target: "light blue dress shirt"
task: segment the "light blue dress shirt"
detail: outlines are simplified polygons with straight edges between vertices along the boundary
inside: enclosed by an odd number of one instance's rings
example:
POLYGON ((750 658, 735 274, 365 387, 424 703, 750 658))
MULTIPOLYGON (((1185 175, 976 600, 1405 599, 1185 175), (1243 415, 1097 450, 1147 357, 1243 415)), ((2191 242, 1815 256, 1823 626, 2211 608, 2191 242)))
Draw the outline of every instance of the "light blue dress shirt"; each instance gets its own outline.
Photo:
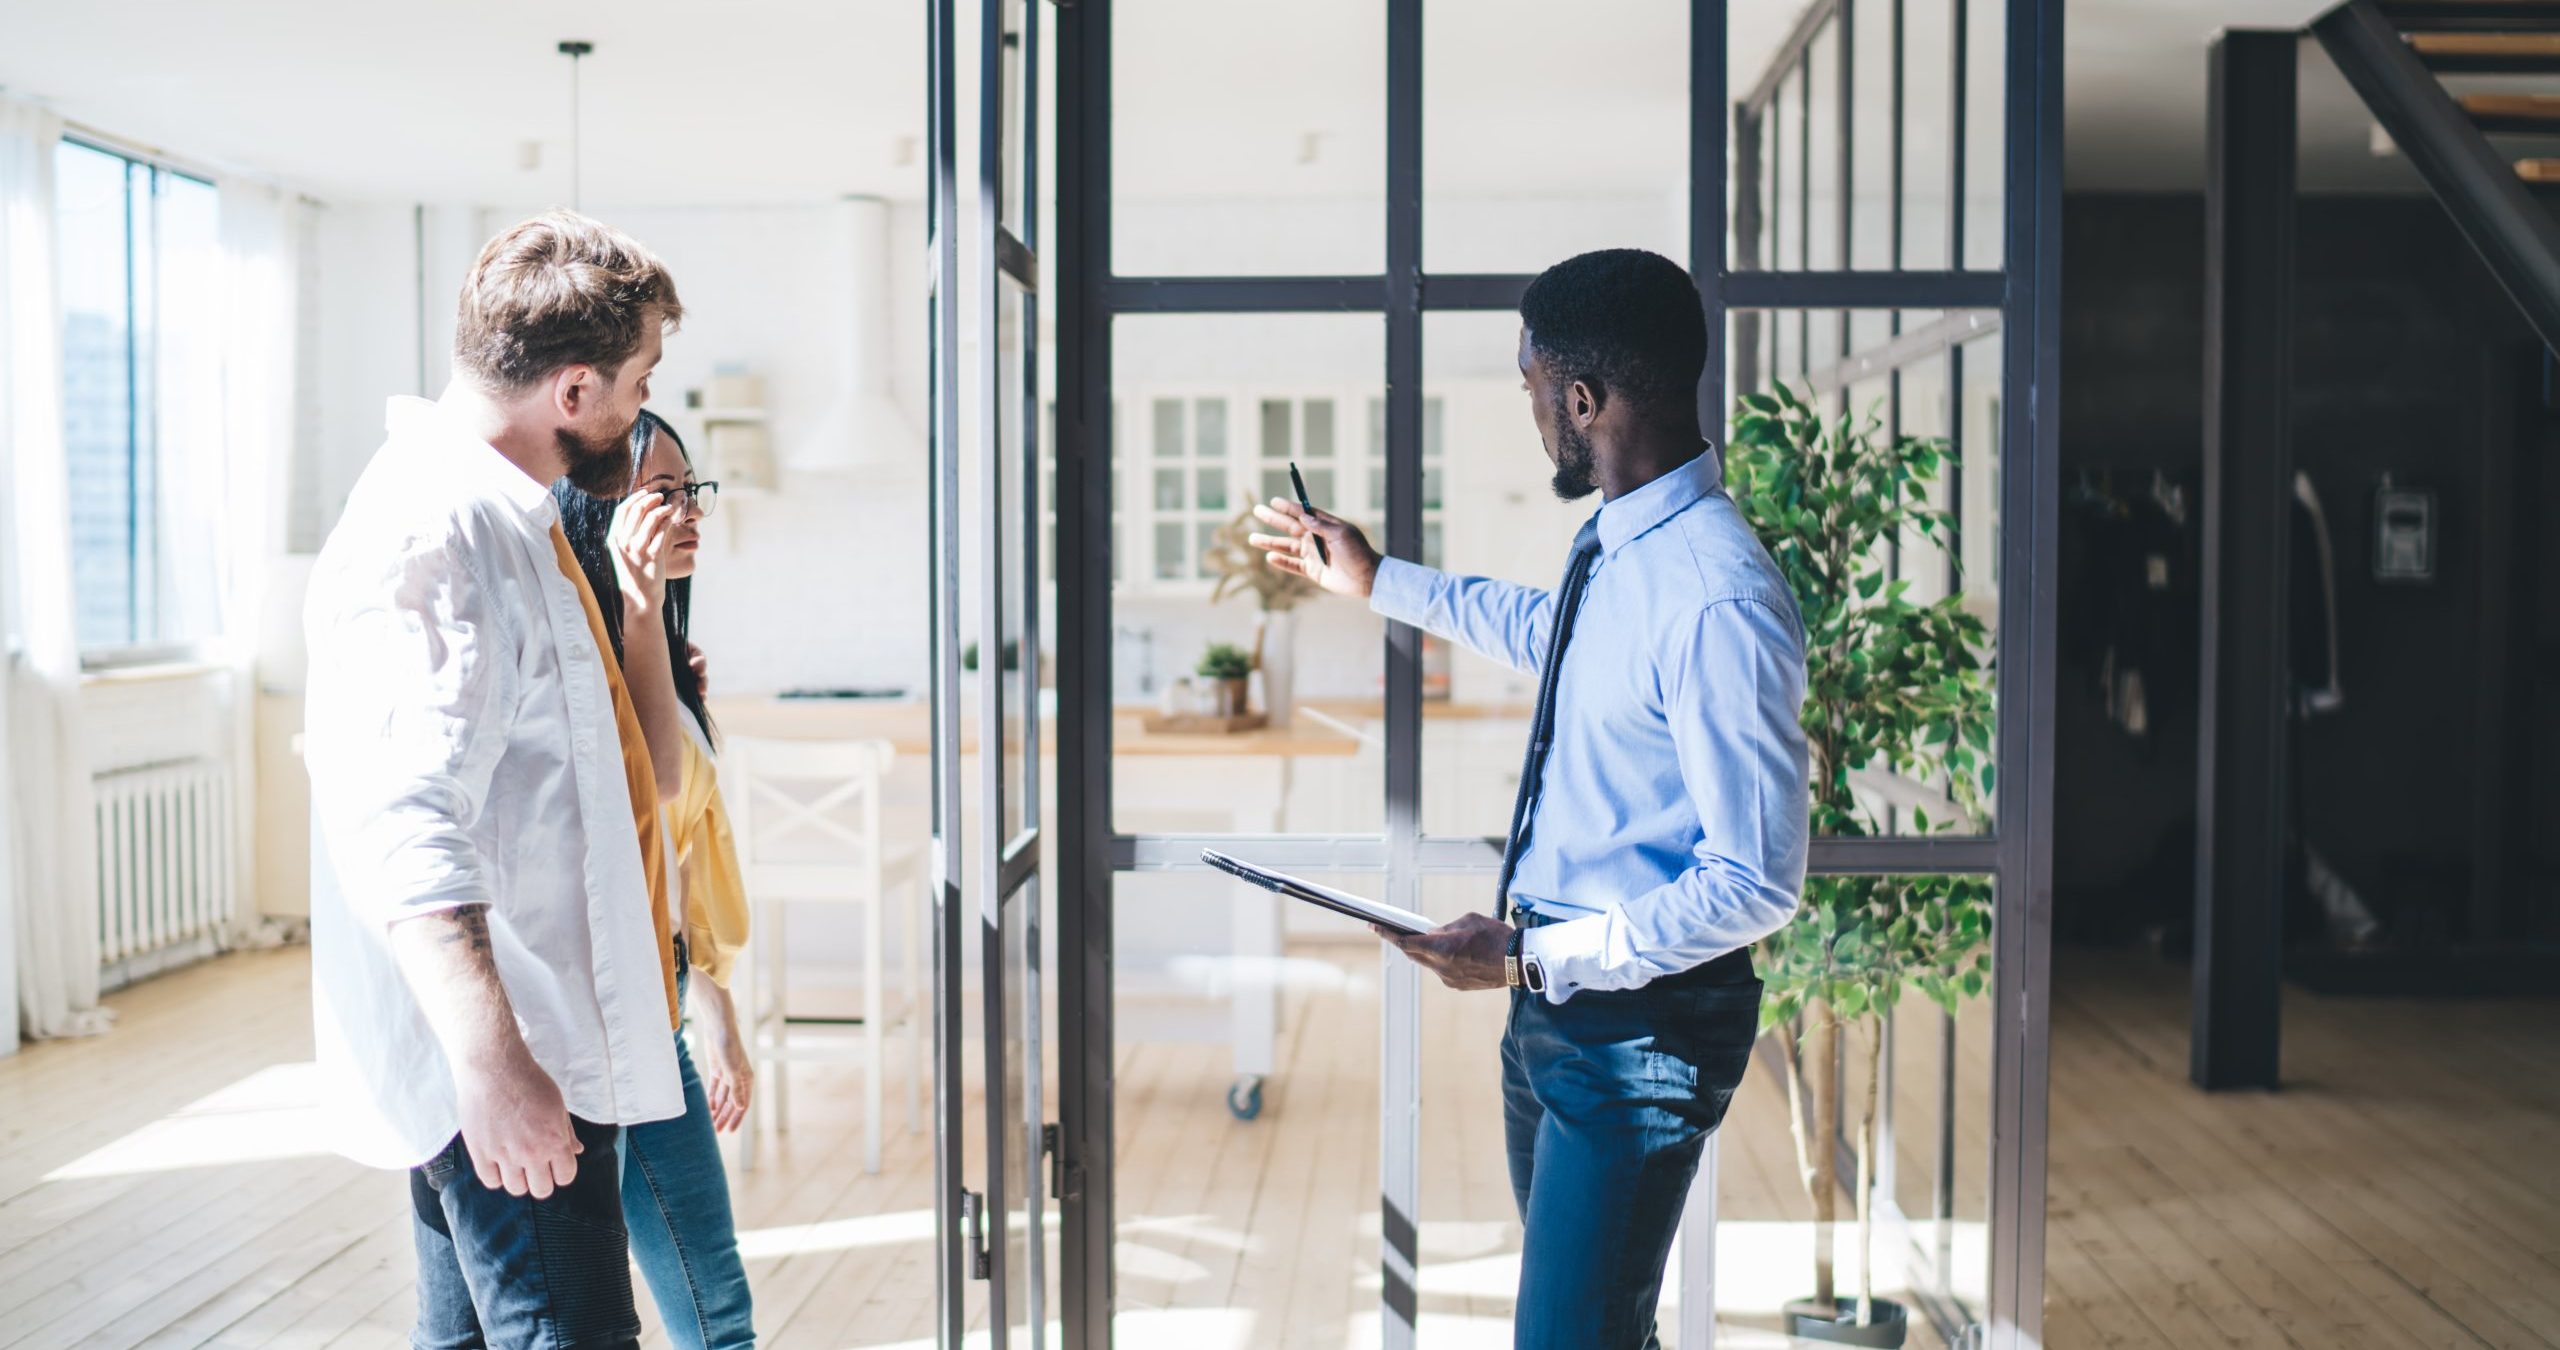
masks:
MULTIPOLYGON (((1721 486, 1720 458, 1713 451, 1602 507, 1596 519, 1601 550, 1563 656, 1554 732, 1529 841, 1511 889, 1514 902, 1556 922, 1528 930, 1522 949, 1544 965, 1550 1001, 1561 1003, 1582 989, 1632 989, 1754 943, 1792 918, 1806 872, 1808 821, 1807 745, 1798 718, 1806 686, 1801 619, 1783 578, 1721 486)), ((1554 592, 1487 578, 1461 577, 1390 558, 1381 564, 1370 599, 1376 613, 1426 629, 1526 673, 1541 670, 1556 609, 1554 592)))

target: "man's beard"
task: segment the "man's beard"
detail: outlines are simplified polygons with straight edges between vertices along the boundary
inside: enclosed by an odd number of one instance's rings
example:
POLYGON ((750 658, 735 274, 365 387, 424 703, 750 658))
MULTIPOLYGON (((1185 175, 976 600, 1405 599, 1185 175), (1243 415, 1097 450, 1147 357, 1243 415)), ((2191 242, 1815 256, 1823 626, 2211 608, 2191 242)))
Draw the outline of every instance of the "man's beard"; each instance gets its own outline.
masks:
POLYGON ((1589 437, 1572 424, 1560 400, 1552 418, 1557 442, 1554 472, 1551 481, 1551 489, 1560 500, 1571 502, 1587 497, 1597 490, 1595 454, 1589 437))
POLYGON ((571 484, 590 496, 602 500, 618 499, 629 492, 634 468, 628 446, 628 430, 619 435, 591 441, 581 438, 569 428, 559 426, 554 432, 566 467, 565 475, 571 484))

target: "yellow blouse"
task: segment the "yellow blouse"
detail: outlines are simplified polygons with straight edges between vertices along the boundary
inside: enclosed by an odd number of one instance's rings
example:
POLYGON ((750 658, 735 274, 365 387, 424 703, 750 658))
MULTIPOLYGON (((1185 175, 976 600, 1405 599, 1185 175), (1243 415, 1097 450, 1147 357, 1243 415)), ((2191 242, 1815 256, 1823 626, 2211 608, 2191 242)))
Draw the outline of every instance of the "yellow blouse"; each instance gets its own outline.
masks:
POLYGON ((678 798, 667 805, 681 890, 685 927, 691 964, 723 988, 728 987, 732 968, 749 935, 749 910, 737 852, 718 786, 716 763, 688 713, 684 718, 687 734, 678 798))

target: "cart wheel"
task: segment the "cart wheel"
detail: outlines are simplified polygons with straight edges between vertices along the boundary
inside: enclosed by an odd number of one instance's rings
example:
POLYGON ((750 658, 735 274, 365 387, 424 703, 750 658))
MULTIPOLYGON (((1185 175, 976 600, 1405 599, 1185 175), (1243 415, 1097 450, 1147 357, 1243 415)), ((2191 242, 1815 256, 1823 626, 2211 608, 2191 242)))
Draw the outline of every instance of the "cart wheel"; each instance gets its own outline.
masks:
POLYGON ((1263 1107, 1263 1078, 1259 1076, 1247 1076, 1235 1081, 1227 1095, 1227 1104, 1232 1116, 1239 1121, 1252 1121, 1261 1114, 1263 1107))

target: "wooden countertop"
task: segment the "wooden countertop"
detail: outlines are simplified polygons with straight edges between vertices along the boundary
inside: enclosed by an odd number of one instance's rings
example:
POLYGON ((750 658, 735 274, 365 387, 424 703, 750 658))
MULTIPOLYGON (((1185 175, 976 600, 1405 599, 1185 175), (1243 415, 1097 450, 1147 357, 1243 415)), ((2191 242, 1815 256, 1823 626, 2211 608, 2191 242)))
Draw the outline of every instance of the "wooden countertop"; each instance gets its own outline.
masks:
MULTIPOLYGON (((1378 700, 1306 700, 1292 726, 1225 735, 1150 733, 1143 728, 1144 706, 1121 706, 1114 709, 1113 748, 1115 755, 1185 757, 1345 757, 1358 754, 1362 740, 1332 722, 1357 727, 1381 721, 1384 709, 1378 700)), ((902 755, 927 756, 931 745, 928 704, 923 700, 785 699, 770 697, 715 697, 710 701, 712 714, 724 733, 788 739, 874 739, 890 741, 902 755)), ((1528 719, 1527 705, 1426 703, 1425 720, 1528 719)), ((1043 717, 1043 754, 1055 754, 1054 718, 1043 717)), ((964 718, 963 750, 975 753, 974 716, 964 718)))

